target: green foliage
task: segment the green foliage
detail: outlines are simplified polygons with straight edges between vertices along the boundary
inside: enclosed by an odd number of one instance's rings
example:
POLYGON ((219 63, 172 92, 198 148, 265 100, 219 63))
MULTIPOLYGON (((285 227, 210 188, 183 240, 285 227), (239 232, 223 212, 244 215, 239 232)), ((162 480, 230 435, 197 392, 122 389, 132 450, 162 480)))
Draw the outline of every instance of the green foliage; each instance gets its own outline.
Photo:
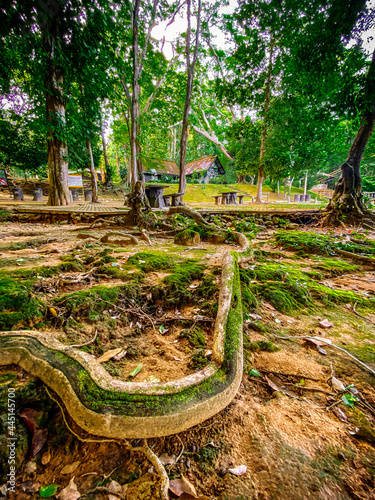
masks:
POLYGON ((54 304, 58 307, 60 306, 66 308, 66 317, 73 313, 76 315, 89 318, 91 320, 97 319, 97 315, 111 307, 108 303, 115 304, 122 297, 135 302, 139 302, 141 298, 141 290, 139 284, 134 283, 113 287, 97 286, 87 290, 82 290, 69 294, 54 299, 54 304))
POLYGON ((196 348, 205 347, 205 343, 206 343, 204 335, 199 327, 195 327, 195 328, 187 330, 185 329, 181 330, 180 335, 181 337, 189 339, 188 340, 192 347, 196 348))
POLYGON ((43 315, 45 308, 44 304, 31 294, 31 285, 28 283, 23 283, 7 278, 0 278, 0 331, 10 330, 17 326, 23 325, 28 327, 34 323, 39 318, 43 315))
POLYGON ((139 252, 129 258, 127 262, 135 265, 144 272, 148 272, 162 270, 167 271, 172 270, 176 267, 177 263, 177 258, 167 256, 164 252, 155 252, 151 253, 143 252, 139 252))
POLYGON ((259 298, 269 302, 279 311, 285 313, 292 313, 306 307, 313 309, 315 308, 315 299, 319 300, 326 304, 335 303, 337 304, 356 303, 365 305, 370 308, 375 308, 375 300, 366 298, 362 295, 350 291, 340 290, 336 290, 325 286, 320 283, 321 275, 318 271, 303 271, 293 266, 268 263, 262 264, 258 264, 246 269, 240 271, 243 290, 244 302, 254 306, 259 298))
POLYGON ((276 352, 280 350, 280 348, 274 345, 272 341, 265 341, 261 340, 263 341, 259 341, 252 343, 251 342, 247 343, 246 348, 251 351, 261 351, 272 352, 276 352))

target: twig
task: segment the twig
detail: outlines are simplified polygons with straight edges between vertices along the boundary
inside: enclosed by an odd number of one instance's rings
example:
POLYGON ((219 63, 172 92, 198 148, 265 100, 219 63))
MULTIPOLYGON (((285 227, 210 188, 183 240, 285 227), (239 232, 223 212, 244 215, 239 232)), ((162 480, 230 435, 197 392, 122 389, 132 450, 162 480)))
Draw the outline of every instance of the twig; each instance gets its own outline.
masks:
POLYGON ((178 434, 176 436, 179 440, 182 446, 182 450, 181 451, 176 459, 176 464, 179 461, 183 454, 185 450, 184 444, 183 443, 181 439, 178 434))
POLYGON ((331 405, 327 407, 326 406, 326 410, 328 410, 341 403, 342 401, 341 399, 337 401, 331 405))
POLYGON ((327 395, 334 396, 336 395, 322 389, 316 388, 310 388, 297 385, 290 383, 284 383, 284 385, 292 386, 296 389, 299 389, 307 391, 316 392, 320 392, 327 395))
MULTIPOLYGON (((176 321, 182 321, 201 322, 215 322, 215 319, 206 317, 199 318, 197 317, 193 318, 183 317, 177 317, 160 319, 154 322, 155 325, 162 324, 167 322, 176 321)), ((149 324, 144 326, 144 328, 151 326, 152 326, 152 324, 149 325, 149 324)))
MULTIPOLYGON (((344 349, 334 344, 330 343, 325 343, 325 345, 329 346, 334 347, 338 349, 346 354, 369 371, 374 375, 375 375, 375 371, 367 365, 354 356, 344 349)), ((317 340, 309 336, 302 336, 286 337, 282 337, 272 332, 268 332, 272 335, 284 340, 293 340, 297 338, 306 339, 317 340)), ((324 339, 319 339, 323 342, 324 342, 324 339)))
POLYGON ((63 407, 61 405, 58 400, 53 397, 46 386, 45 385, 45 389, 47 393, 51 400, 53 400, 59 407, 61 411, 64 422, 69 431, 80 441, 83 442, 97 443, 108 442, 114 442, 120 445, 119 440, 113 439, 103 439, 99 440, 86 438, 82 438, 76 433, 72 430, 67 421, 65 415, 63 407))
POLYGON ((96 338, 97 338, 98 330, 96 330, 93 338, 87 342, 81 344, 71 345, 67 347, 72 348, 79 348, 85 346, 86 346, 95 342, 96 338))
POLYGON ((280 372, 277 372, 269 370, 262 369, 259 371, 266 373, 271 373, 277 375, 281 375, 281 376, 302 378, 318 382, 320 382, 320 379, 313 378, 308 376, 295 374, 288 374, 280 372))
POLYGON ((147 317, 146 318, 150 321, 153 328, 155 331, 155 324, 151 317, 142 311, 142 313, 137 312, 137 310, 133 308, 128 308, 126 309, 119 306, 115 304, 113 304, 103 299, 101 299, 101 301, 106 303, 111 306, 116 308, 123 312, 130 312, 141 318, 147 317))
POLYGON ((366 320, 372 324, 375 325, 375 322, 374 322, 370 319, 362 315, 356 311, 356 309, 357 303, 355 303, 353 307, 353 310, 354 314, 361 318, 366 320))

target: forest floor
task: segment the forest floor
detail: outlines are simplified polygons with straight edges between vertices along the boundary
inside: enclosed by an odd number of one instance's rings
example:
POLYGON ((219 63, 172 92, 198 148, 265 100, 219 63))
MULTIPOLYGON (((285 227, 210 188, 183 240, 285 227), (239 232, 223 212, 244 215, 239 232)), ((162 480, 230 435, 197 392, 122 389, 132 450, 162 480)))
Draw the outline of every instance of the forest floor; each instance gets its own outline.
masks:
MULTIPOLYGON (((265 215, 262 220, 242 214, 237 216, 215 215, 216 224, 244 232, 251 240, 255 250, 254 262, 242 266, 241 277, 244 312, 244 372, 241 386, 233 402, 219 414, 181 434, 147 441, 149 446, 163 460, 172 485, 171 498, 243 499, 375 499, 375 388, 374 384, 375 354, 375 234, 367 232, 326 231, 294 224, 265 215), (367 368, 323 340, 305 341, 304 335, 325 339, 344 349, 366 364, 367 368), (338 255, 337 248, 352 252, 352 257, 338 255), (374 257, 374 261, 361 262, 361 256, 374 257)), ((81 349, 101 359, 110 375, 126 381, 142 365, 134 381, 170 381, 193 372, 209 362, 220 279, 222 252, 236 248, 232 242, 215 245, 207 242, 189 246, 175 245, 172 237, 153 238, 151 247, 145 242, 125 247, 86 238, 124 229, 109 223, 90 229, 87 224, 50 224, 18 222, 5 216, 0 226, 0 330, 33 329, 55 337, 65 344, 79 344, 97 339, 81 349)), ((42 383, 15 366, 0 369, 1 424, 0 463, 5 463, 7 455, 3 398, 9 386, 17 391, 17 494, 8 493, 9 499, 38 499, 66 488, 72 477, 83 499, 159 499, 159 477, 143 453, 131 450, 121 442, 99 442, 101 437, 85 435, 56 403, 42 383), (27 429, 31 421, 36 423, 38 434, 27 429)), ((79 498, 65 491, 62 500, 79 498)), ((1 486, 6 482, 6 470, 1 470, 1 486)), ((137 448, 141 441, 133 440, 129 444, 137 448)))

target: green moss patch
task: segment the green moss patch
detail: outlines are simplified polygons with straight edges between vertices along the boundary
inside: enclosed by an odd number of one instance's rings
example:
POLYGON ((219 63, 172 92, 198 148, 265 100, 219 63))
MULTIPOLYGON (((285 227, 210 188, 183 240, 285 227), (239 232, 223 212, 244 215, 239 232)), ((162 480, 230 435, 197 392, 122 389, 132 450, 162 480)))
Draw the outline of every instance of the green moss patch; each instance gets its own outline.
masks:
POLYGON ((0 330, 5 331, 10 330, 17 326, 24 326, 29 327, 33 325, 37 319, 43 316, 45 308, 44 304, 31 294, 31 284, 27 283, 23 283, 7 278, 0 278, 0 330))
POLYGON ((336 303, 336 304, 355 303, 371 308, 375 308, 375 300, 366 298, 362 295, 351 291, 337 290, 332 289, 325 286, 320 283, 321 275, 318 271, 304 271, 294 266, 283 265, 272 263, 261 263, 241 271, 241 277, 243 288, 243 294, 245 303, 253 305, 260 299, 270 302, 278 311, 285 313, 292 313, 303 308, 309 308, 313 310, 315 307, 315 301, 318 300, 325 304, 336 303))
POLYGON ((127 284, 116 287, 95 286, 88 290, 83 290, 62 296, 54 300, 54 304, 58 307, 65 307, 67 316, 73 313, 93 320, 97 319, 97 315, 110 307, 108 302, 115 304, 121 297, 138 302, 141 296, 141 291, 139 283, 127 284))

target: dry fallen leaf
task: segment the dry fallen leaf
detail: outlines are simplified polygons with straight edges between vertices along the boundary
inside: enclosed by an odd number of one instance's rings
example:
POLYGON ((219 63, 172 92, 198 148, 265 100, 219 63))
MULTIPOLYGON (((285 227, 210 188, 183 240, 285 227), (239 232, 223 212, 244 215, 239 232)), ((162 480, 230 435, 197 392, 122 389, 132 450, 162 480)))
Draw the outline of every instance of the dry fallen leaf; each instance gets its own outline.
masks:
POLYGON ((331 328, 333 325, 329 320, 325 319, 319 322, 319 326, 322 328, 331 328))
POLYGON ((181 494, 186 493, 192 495, 196 498, 197 494, 195 488, 188 480, 188 479, 183 476, 179 479, 174 479, 169 482, 169 488, 171 492, 178 496, 183 495, 181 494))
POLYGON ((345 423, 349 422, 348 421, 347 415, 339 408, 337 407, 333 407, 335 408, 332 408, 333 413, 339 418, 339 420, 345 423))
POLYGON ((67 465, 61 470, 61 474, 70 474, 74 472, 78 467, 80 465, 80 461, 77 461, 67 465))
POLYGON ((78 491, 77 486, 74 482, 74 476, 70 481, 68 485, 56 496, 60 500, 76 500, 80 498, 81 496, 79 492, 78 491))
POLYGON ((338 391, 342 392, 345 391, 345 387, 343 383, 340 380, 333 376, 332 379, 332 387, 338 391))
POLYGON ((113 480, 112 480, 107 487, 108 492, 110 493, 108 496, 108 500, 118 500, 119 497, 123 499, 122 490, 122 486, 117 482, 113 480))
POLYGON ((48 464, 50 462, 51 458, 51 454, 49 450, 45 452, 42 457, 41 462, 44 465, 48 464))
POLYGON ((117 348, 108 351, 98 358, 97 361, 99 363, 107 362, 108 361, 115 356, 120 354, 123 350, 123 348, 117 348))
POLYGON ((165 453, 163 453, 159 458, 159 459, 163 465, 172 465, 176 464, 176 456, 174 455, 169 455, 165 453))
POLYGON ((263 306, 268 309, 272 311, 275 311, 276 310, 271 304, 267 303, 263 303, 263 306))
POLYGON ((247 466, 243 465, 240 465, 240 466, 233 468, 227 470, 230 472, 230 473, 235 475, 238 476, 244 475, 247 471, 247 466))

